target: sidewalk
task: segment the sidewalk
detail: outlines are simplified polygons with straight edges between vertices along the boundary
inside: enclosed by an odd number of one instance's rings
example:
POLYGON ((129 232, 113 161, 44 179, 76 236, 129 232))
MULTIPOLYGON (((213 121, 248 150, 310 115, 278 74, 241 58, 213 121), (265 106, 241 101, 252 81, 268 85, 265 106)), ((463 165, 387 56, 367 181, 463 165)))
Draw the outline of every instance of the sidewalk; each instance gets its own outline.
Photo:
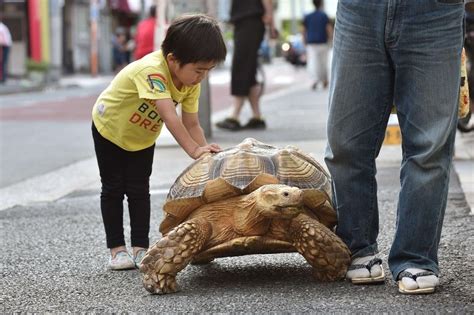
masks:
POLYGON ((9 78, 6 83, 0 85, 0 95, 6 95, 31 92, 52 89, 75 87, 80 87, 95 86, 101 84, 105 84, 110 82, 114 75, 100 75, 95 77, 85 74, 76 74, 78 75, 63 76, 59 81, 46 84, 47 83, 35 82, 30 80, 24 79, 9 78))
POLYGON ((3 95, 22 93, 28 92, 39 91, 45 88, 47 86, 46 85, 22 79, 19 79, 9 78, 4 84, 0 84, 0 96, 3 95))

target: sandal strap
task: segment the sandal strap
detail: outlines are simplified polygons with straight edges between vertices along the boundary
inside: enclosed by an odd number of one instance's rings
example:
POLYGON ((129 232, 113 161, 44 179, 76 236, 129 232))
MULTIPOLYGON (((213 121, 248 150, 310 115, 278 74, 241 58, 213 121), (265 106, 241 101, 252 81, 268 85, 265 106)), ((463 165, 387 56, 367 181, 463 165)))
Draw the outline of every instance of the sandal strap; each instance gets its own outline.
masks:
POLYGON ((414 274, 411 273, 407 271, 404 271, 399 274, 398 279, 402 279, 403 277, 407 277, 412 279, 416 281, 417 277, 419 277, 435 275, 432 271, 427 271, 421 272, 414 274))
POLYGON ((361 269, 365 268, 369 270, 376 264, 382 265, 382 260, 379 258, 374 258, 371 260, 366 264, 358 264, 350 265, 348 269, 348 270, 352 270, 361 269))

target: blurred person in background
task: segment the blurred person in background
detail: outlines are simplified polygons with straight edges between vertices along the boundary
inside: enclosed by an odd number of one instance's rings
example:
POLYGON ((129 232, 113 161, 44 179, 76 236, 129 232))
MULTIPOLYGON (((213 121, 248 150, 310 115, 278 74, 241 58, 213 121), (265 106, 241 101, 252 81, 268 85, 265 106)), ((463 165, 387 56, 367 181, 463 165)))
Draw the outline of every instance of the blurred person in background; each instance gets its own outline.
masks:
POLYGON ((8 69, 8 60, 11 44, 12 46, 12 39, 11 34, 7 26, 3 22, 3 17, 0 11, 0 83, 2 84, 6 82, 8 69))
POLYGON ((156 22, 156 6, 154 5, 150 7, 149 13, 149 17, 145 19, 139 23, 136 29, 135 40, 135 44, 134 59, 137 60, 150 53, 154 51, 154 37, 156 22))
POLYGON ((130 55, 128 51, 128 43, 126 31, 123 27, 117 27, 113 39, 112 37, 113 60, 113 67, 116 74, 125 67, 130 61, 129 57, 130 55))
POLYGON ((261 115, 260 109, 261 85, 257 82, 256 78, 258 63, 258 51, 264 37, 266 24, 268 26, 271 36, 276 33, 273 20, 273 4, 271 0, 233 0, 232 3, 230 17, 230 22, 234 24, 234 49, 231 74, 231 93, 233 97, 233 112, 231 116, 217 123, 216 126, 220 128, 235 131, 243 128, 254 129, 262 129, 266 128, 266 124, 261 115), (253 116, 243 127, 239 121, 240 113, 246 99, 248 99, 251 106, 253 116))
POLYGON ((317 88, 318 84, 321 83, 324 89, 328 87, 328 56, 330 47, 328 43, 332 36, 333 29, 328 17, 323 8, 324 3, 323 0, 312 0, 316 10, 305 16, 303 22, 303 36, 306 47, 306 59, 308 71, 313 81, 312 88, 313 90, 317 88))

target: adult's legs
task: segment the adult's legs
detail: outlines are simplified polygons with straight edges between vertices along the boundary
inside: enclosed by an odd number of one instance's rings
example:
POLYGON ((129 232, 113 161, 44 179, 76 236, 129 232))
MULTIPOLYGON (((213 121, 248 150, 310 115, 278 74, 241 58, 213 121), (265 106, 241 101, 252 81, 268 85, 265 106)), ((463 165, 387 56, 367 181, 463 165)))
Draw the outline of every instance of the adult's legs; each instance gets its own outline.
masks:
POLYGON ((328 59, 328 52, 329 48, 327 44, 318 44, 317 47, 317 66, 316 68, 318 81, 322 82, 323 86, 323 88, 326 88, 328 84, 328 65, 327 67, 328 59))
POLYGON ((254 116, 259 115, 259 92, 254 90, 258 88, 256 78, 258 51, 265 31, 263 23, 259 18, 251 18, 237 22, 234 29, 234 51, 231 75, 231 94, 235 97, 234 104, 233 118, 238 120, 245 98, 251 97, 251 105, 254 116))
POLYGON ((243 106, 245 101, 245 97, 243 96, 233 96, 233 110, 231 118, 238 120, 243 106))
POLYGON ((377 240, 379 225, 377 198, 376 168, 375 161, 384 138, 384 133, 392 105, 393 93, 393 71, 384 46, 385 22, 388 1, 370 0, 340 0, 338 4, 335 33, 329 106, 328 128, 328 143, 325 160, 333 180, 334 201, 338 214, 338 224, 336 232, 348 246, 354 258, 372 255, 377 252, 377 240))
MULTIPOLYGON (((250 105, 251 105, 252 112, 254 117, 260 117, 261 115, 259 104, 260 95, 261 89, 261 87, 258 83, 250 88, 248 97, 250 105)), ((240 113, 245 101, 245 97, 241 96, 234 96, 233 99, 233 113, 231 117, 237 120, 240 114, 240 113)))
POLYGON ((256 84, 250 88, 249 96, 248 97, 249 101, 252 111, 253 117, 256 118, 260 119, 261 115, 260 106, 260 99, 262 86, 260 84, 256 84))
POLYGON ((306 65, 308 73, 312 81, 312 87, 314 90, 317 86, 318 80, 316 68, 317 66, 317 54, 316 45, 314 44, 308 44, 306 47, 307 65, 306 65))
POLYGON ((394 279, 406 268, 418 268, 431 271, 438 275, 438 248, 446 205, 450 171, 454 141, 460 81, 460 56, 463 43, 463 3, 455 4, 444 4, 437 1, 424 0, 415 2, 407 1, 398 30, 398 37, 389 48, 396 69, 394 97, 403 139, 403 158, 400 177, 401 189, 399 197, 396 233, 389 256, 389 263, 394 279))

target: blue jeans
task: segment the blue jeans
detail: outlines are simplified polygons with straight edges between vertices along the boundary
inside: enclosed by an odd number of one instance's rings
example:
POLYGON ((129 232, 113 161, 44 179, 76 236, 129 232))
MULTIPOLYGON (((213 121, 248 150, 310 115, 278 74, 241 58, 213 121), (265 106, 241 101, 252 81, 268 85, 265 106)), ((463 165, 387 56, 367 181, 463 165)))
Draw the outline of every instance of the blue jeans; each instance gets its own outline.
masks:
POLYGON ((430 270, 438 274, 438 248, 446 204, 454 141, 460 81, 460 58, 463 42, 463 0, 339 0, 336 20, 328 121, 328 143, 325 160, 333 180, 334 201, 339 221, 336 232, 349 247, 354 257, 366 256, 377 253, 377 240, 379 225, 375 160, 380 150, 392 105, 396 105, 403 142, 402 146, 403 154, 400 175, 401 189, 399 195, 396 232, 389 256, 389 265, 394 279, 406 268, 415 267, 430 270))

